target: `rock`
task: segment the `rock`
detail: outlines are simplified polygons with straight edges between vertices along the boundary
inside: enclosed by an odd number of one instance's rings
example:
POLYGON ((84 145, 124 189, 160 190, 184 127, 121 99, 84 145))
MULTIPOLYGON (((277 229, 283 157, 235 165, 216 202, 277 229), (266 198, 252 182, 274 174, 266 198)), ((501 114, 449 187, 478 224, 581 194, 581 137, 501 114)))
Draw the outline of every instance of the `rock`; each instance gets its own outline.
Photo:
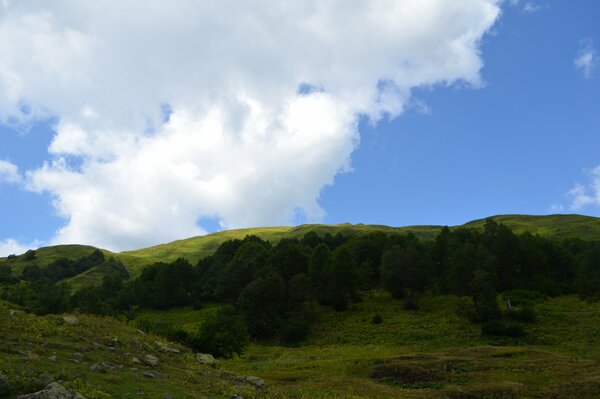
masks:
POLYGON ((165 352, 171 352, 169 353, 179 354, 180 352, 180 350, 172 346, 159 341, 156 341, 155 343, 159 348, 160 349, 165 352))
POLYGON ((31 394, 18 396, 17 399, 86 399, 79 394, 72 393, 58 383, 54 382, 48 385, 42 390, 31 394))
POLYGON ((165 377, 164 375, 158 372, 154 371, 147 371, 142 374, 145 376, 145 377, 153 379, 159 378, 160 379, 164 379, 165 377))
POLYGON ((230 399, 244 399, 244 397, 239 395, 234 395, 230 396, 230 399))
POLYGON ((62 318, 65 324, 72 325, 78 325, 78 320, 74 315, 70 315, 70 314, 68 315, 64 315, 62 318))
POLYGON ((101 372, 103 369, 101 365, 97 364, 92 364, 89 368, 90 371, 97 372, 101 372))
POLYGON ((130 342, 133 347, 137 348, 141 347, 141 341, 139 339, 135 338, 132 338, 130 342))
POLYGON ((56 362, 57 358, 57 356, 55 355, 50 356, 48 359, 50 360, 48 361, 55 362, 56 362))
POLYGON ((215 363, 216 360, 215 359, 211 354, 197 353, 196 356, 196 358, 199 364, 210 364, 215 363))
POLYGON ((9 315, 12 319, 13 318, 18 315, 26 313, 24 311, 20 310, 10 309, 9 311, 9 315))
POLYGON ((150 354, 146 354, 144 358, 144 363, 149 366, 154 367, 158 366, 159 362, 159 359, 155 356, 150 354))
POLYGON ((120 370, 124 367, 123 366, 110 362, 107 361, 102 363, 102 365, 106 368, 112 370, 120 370))
POLYGON ((140 364, 142 363, 140 359, 137 357, 132 357, 131 362, 135 364, 140 364))
POLYGON ((253 376, 249 376, 245 378, 245 381, 250 384, 259 389, 262 389, 266 387, 267 385, 264 380, 258 377, 253 376))

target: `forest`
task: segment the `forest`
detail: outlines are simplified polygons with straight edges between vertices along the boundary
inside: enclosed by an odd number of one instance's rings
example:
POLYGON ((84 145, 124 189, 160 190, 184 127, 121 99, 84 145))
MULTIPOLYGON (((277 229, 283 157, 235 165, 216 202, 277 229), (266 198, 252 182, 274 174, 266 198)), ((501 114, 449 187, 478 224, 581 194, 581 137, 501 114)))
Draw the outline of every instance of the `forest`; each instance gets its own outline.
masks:
MULTIPOLYGON (((515 337, 526 334, 524 325, 535 321, 535 312, 530 305, 532 299, 575 293, 587 300, 596 300, 600 293, 600 243, 578 239, 553 240, 528 233, 518 234, 489 218, 482 230, 463 228, 453 229, 443 228, 434 240, 422 241, 411 234, 368 233, 353 236, 307 233, 300 239, 284 239, 274 244, 254 236, 226 241, 210 256, 204 258, 194 265, 182 258, 170 263, 157 263, 143 269, 140 275, 131 279, 125 267, 119 262, 96 251, 77 260, 57 259, 47 267, 27 266, 20 275, 13 275, 10 258, 0 265, 1 299, 17 304, 36 314, 60 313, 69 311, 116 316, 131 320, 141 309, 201 308, 208 304, 220 304, 220 310, 194 334, 176 329, 169 325, 142 320, 139 326, 191 347, 225 357, 241 354, 249 340, 265 341, 276 340, 286 343, 299 343, 306 337, 315 318, 314 308, 317 304, 343 312, 350 304, 360 302, 363 294, 373 290, 386 290, 409 311, 419 307, 419 299, 424 293, 468 297, 470 306, 455 310, 481 326, 482 334, 515 337), (102 263, 108 266, 102 284, 73 290, 64 280, 102 263)), ((35 250, 21 255, 35 260, 35 250)), ((371 322, 380 323, 382 318, 376 314, 371 322)))

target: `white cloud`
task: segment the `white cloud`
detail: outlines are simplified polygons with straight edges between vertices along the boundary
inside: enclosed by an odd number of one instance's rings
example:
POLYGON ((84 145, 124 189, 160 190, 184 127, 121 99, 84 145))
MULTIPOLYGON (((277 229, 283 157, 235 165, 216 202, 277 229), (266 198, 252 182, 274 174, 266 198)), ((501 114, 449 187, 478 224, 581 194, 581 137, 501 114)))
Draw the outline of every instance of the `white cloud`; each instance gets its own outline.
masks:
POLYGON ((296 2, 178 1, 81 2, 64 0, 55 2, 27 1, 8 3, 0 17, 0 120, 25 124, 42 117, 57 116, 56 134, 49 148, 52 158, 42 168, 27 172, 27 186, 32 190, 51 193, 58 212, 68 223, 56 233, 55 242, 83 242, 113 249, 127 249, 202 233, 196 222, 203 217, 217 217, 224 228, 287 223, 299 208, 311 222, 321 220, 324 213, 318 203, 319 193, 338 173, 350 170, 350 157, 359 142, 358 118, 365 114, 373 122, 398 116, 409 103, 411 88, 465 82, 475 87, 481 84, 480 40, 498 18, 500 0, 426 0, 402 1, 386 0, 355 2, 313 1, 296 2), (301 85, 310 85, 318 90, 297 91, 301 85), (173 113, 165 115, 166 103, 173 113))
POLYGON ((571 210, 578 211, 587 206, 591 205, 600 206, 600 165, 587 172, 591 180, 588 185, 583 185, 577 182, 567 193, 571 203, 570 208, 571 210))
POLYGON ((529 1, 525 3, 523 7, 523 11, 528 14, 531 14, 541 10, 542 8, 542 6, 530 1, 529 1))
POLYGON ((35 249, 39 247, 40 243, 36 241, 28 244, 21 243, 14 239, 8 238, 10 239, 0 240, 0 257, 5 257, 13 254, 17 255, 25 253, 28 249, 35 249))
POLYGON ((583 74, 584 78, 589 79, 591 78, 595 69, 597 65, 600 61, 600 58, 597 53, 593 46, 593 41, 590 39, 584 39, 581 43, 581 47, 579 52, 577 56, 574 60, 574 64, 576 68, 581 70, 583 74))
POLYGON ((532 14, 544 8, 544 6, 532 1, 527 1, 523 2, 522 0, 509 0, 509 4, 514 7, 518 7, 522 12, 528 14, 532 14))
POLYGON ((21 180, 21 175, 19 174, 18 167, 14 164, 9 161, 5 160, 0 160, 0 183, 4 182, 9 183, 19 183, 21 180))

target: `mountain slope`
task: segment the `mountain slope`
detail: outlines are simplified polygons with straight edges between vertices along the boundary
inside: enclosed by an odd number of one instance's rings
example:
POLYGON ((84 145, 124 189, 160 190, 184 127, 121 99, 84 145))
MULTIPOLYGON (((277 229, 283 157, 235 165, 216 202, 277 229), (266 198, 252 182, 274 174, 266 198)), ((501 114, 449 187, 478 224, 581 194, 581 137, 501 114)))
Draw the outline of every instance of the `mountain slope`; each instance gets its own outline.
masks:
MULTIPOLYGON (((319 235, 340 233, 346 235, 355 235, 375 232, 392 233, 412 233, 425 240, 435 238, 443 226, 416 226, 394 227, 382 225, 346 224, 331 225, 321 224, 307 224, 294 227, 285 226, 250 228, 224 231, 180 240, 137 250, 115 253, 106 250, 102 250, 106 258, 114 257, 124 263, 132 276, 138 275, 144 267, 155 262, 169 262, 181 257, 188 259, 193 264, 203 258, 212 254, 223 242, 233 239, 241 239, 248 235, 254 235, 274 243, 286 238, 301 238, 310 231, 319 235)), ((600 218, 581 215, 547 215, 543 216, 521 215, 498 215, 491 218, 522 234, 527 231, 554 239, 560 239, 569 237, 590 240, 600 240, 600 218)), ((14 274, 19 274, 28 265, 46 266, 60 257, 75 259, 88 255, 96 249, 92 246, 78 245, 61 245, 37 249, 35 259, 29 261, 22 255, 12 259, 0 258, 0 263, 7 262, 11 265, 14 274)), ((102 271, 91 269, 83 275, 74 277, 71 281, 77 286, 97 282, 102 276, 102 271)), ((452 229, 463 227, 481 229, 484 225, 486 219, 478 219, 459 226, 453 226, 452 229)))

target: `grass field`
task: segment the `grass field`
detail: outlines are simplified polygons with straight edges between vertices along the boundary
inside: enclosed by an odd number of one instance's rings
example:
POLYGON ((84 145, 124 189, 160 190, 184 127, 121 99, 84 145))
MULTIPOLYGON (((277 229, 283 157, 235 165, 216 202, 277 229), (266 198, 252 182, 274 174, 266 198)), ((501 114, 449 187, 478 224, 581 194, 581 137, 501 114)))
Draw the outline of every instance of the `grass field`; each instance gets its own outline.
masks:
POLYGON ((529 335, 522 340, 482 338, 477 326, 458 316, 455 310, 460 298, 436 297, 425 298, 417 312, 407 311, 384 294, 376 293, 353 307, 348 313, 337 313, 323 309, 308 342, 295 348, 275 345, 253 345, 244 357, 226 362, 227 367, 237 372, 258 374, 291 396, 300 391, 304 397, 416 398, 599 398, 600 391, 600 305, 584 303, 575 297, 554 298, 538 304, 539 320, 528 328, 529 335), (375 326, 370 322, 374 313, 379 313, 385 322, 375 326))
POLYGON ((541 300, 536 304, 537 322, 527 325, 528 336, 520 339, 482 337, 478 327, 455 310, 470 301, 466 298, 439 296, 424 296, 417 311, 406 310, 386 293, 374 290, 345 312, 336 312, 326 307, 317 307, 318 319, 306 341, 298 346, 287 346, 277 342, 251 344, 242 357, 219 361, 216 368, 198 365, 190 351, 180 346, 181 354, 164 353, 156 343, 165 339, 137 332, 135 321, 145 319, 173 324, 191 332, 219 306, 210 304, 199 310, 185 309, 140 312, 134 322, 127 323, 111 318, 76 314, 79 325, 68 325, 57 314, 41 317, 10 312, 15 306, 0 301, 0 370, 20 392, 31 392, 53 379, 78 389, 88 398, 135 398, 142 391, 147 398, 162 398, 166 393, 174 398, 227 397, 236 394, 249 398, 386 398, 508 399, 519 398, 596 399, 600 392, 600 303, 587 303, 573 295, 541 300), (270 386, 265 390, 259 390, 240 382, 240 376, 262 377, 270 386), (133 362, 133 356, 142 359, 148 353, 160 358, 160 365, 155 368, 133 362), (378 325, 372 323, 374 314, 380 314, 384 321, 378 325), (157 371, 161 377, 149 378, 143 374, 148 371, 157 371), (94 365, 100 365, 100 371, 92 369, 94 365))

